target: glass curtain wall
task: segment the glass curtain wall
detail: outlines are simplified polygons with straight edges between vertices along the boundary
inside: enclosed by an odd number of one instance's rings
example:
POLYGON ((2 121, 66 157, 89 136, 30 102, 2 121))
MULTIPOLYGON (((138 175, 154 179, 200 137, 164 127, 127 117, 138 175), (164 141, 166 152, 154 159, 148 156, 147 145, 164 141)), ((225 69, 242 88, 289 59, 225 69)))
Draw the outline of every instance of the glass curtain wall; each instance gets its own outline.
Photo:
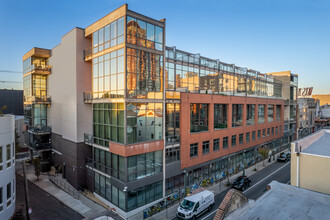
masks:
POLYGON ((131 144, 133 143, 150 141, 163 139, 163 107, 162 103, 128 103, 127 106, 127 144, 131 144))
POLYGON ((159 99, 163 99, 163 78, 163 56, 156 54, 134 49, 127 48, 127 98, 136 98, 159 99))
POLYGON ((109 141, 117 142, 120 143, 124 143, 124 103, 101 103, 99 104, 93 104, 93 109, 94 143, 107 147, 109 146, 109 141))
POLYGON ((93 98, 124 98, 124 92, 125 88, 124 81, 125 83, 124 74, 124 64, 125 66, 124 57, 124 49, 120 49, 93 59, 93 98))
POLYGON ((163 51, 163 28, 135 18, 128 16, 127 19, 127 42, 133 44, 162 51, 163 51))
POLYGON ((124 42, 124 17, 122 17, 117 20, 116 20, 104 27, 93 33, 93 53, 97 53, 102 51, 105 49, 113 47, 120 44, 124 42))
POLYGON ((165 78, 166 82, 165 86, 166 90, 174 90, 184 92, 188 91, 191 92, 208 93, 228 95, 233 95, 244 96, 242 95, 253 96, 257 95, 260 96, 281 97, 281 84, 277 82, 270 76, 254 71, 228 64, 202 57, 198 54, 193 54, 167 47, 166 50, 166 56, 167 60, 165 78))

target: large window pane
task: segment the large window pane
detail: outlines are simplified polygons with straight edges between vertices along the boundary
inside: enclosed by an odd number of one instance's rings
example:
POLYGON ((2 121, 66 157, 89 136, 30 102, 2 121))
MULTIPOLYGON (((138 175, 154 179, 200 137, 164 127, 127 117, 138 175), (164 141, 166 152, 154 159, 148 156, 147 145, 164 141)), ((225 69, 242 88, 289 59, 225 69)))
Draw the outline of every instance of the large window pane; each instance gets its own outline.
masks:
POLYGON ((214 128, 217 129, 227 128, 227 104, 214 104, 214 128))

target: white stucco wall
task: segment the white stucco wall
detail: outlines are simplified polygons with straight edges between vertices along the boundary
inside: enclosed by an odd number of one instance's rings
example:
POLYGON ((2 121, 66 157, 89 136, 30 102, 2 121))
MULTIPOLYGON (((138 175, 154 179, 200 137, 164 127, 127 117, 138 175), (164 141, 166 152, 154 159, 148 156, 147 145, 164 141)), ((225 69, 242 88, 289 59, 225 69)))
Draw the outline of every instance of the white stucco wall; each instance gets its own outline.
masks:
POLYGON ((88 47, 90 40, 84 37, 84 30, 77 28, 75 28, 62 37, 61 43, 53 49, 49 62, 52 67, 52 72, 48 79, 48 93, 51 97, 52 101, 51 105, 48 110, 48 123, 52 128, 52 132, 61 135, 65 139, 69 140, 76 143, 83 142, 84 133, 92 133, 92 108, 91 104, 85 104, 83 100, 83 91, 91 91, 91 63, 85 62, 84 59, 83 50, 88 47))
POLYGON ((3 211, 0 211, 0 219, 9 219, 13 214, 15 210, 16 191, 15 170, 14 141, 15 143, 15 119, 13 115, 5 115, 0 117, 0 148, 2 148, 2 160, 0 160, 0 176, 0 191, 2 187, 2 201, 0 198, 0 207, 2 207, 3 211), (7 185, 11 183, 10 187, 11 193, 10 191, 11 196, 7 199, 7 185), (7 160, 7 145, 10 145, 10 151, 9 160, 7 160), (11 205, 7 206, 8 202, 11 205))

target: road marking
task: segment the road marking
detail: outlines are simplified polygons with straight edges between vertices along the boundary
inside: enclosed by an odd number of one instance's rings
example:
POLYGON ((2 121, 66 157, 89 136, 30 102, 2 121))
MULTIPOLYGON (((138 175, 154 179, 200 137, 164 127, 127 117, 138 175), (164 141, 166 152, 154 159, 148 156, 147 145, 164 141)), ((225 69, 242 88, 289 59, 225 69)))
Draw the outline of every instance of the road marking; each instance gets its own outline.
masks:
MULTIPOLYGON (((269 174, 269 175, 258 182, 251 187, 244 191, 242 192, 246 192, 253 188, 255 186, 259 184, 264 181, 264 180, 268 178, 272 175, 285 167, 289 164, 292 162, 290 162, 286 164, 281 167, 273 172, 274 173, 269 174)), ((201 219, 201 220, 205 220, 206 219, 210 216, 217 212, 218 208, 217 209, 210 213, 208 215, 201 219)))
POLYGON ((267 176, 255 184, 251 187, 244 191, 242 192, 245 193, 247 192, 262 182, 266 179, 270 177, 270 176, 274 174, 285 167, 290 164, 290 162, 288 163, 276 170, 272 173, 267 176))

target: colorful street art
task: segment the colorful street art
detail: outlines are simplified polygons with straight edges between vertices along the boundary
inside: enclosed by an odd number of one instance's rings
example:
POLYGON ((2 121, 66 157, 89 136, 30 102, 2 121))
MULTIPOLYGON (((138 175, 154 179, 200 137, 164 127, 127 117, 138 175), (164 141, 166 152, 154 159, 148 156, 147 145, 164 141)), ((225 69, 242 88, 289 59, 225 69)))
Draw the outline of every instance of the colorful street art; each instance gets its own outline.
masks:
POLYGON ((144 210, 143 213, 144 219, 150 217, 155 214, 160 212, 165 209, 179 201, 180 199, 190 195, 192 191, 197 189, 201 187, 204 188, 208 187, 214 184, 231 175, 233 175, 240 171, 245 167, 248 167, 254 164, 255 162, 254 160, 250 160, 249 162, 242 164, 238 165, 234 168, 221 172, 221 173, 211 177, 203 180, 185 188, 173 193, 165 198, 161 201, 144 210))

